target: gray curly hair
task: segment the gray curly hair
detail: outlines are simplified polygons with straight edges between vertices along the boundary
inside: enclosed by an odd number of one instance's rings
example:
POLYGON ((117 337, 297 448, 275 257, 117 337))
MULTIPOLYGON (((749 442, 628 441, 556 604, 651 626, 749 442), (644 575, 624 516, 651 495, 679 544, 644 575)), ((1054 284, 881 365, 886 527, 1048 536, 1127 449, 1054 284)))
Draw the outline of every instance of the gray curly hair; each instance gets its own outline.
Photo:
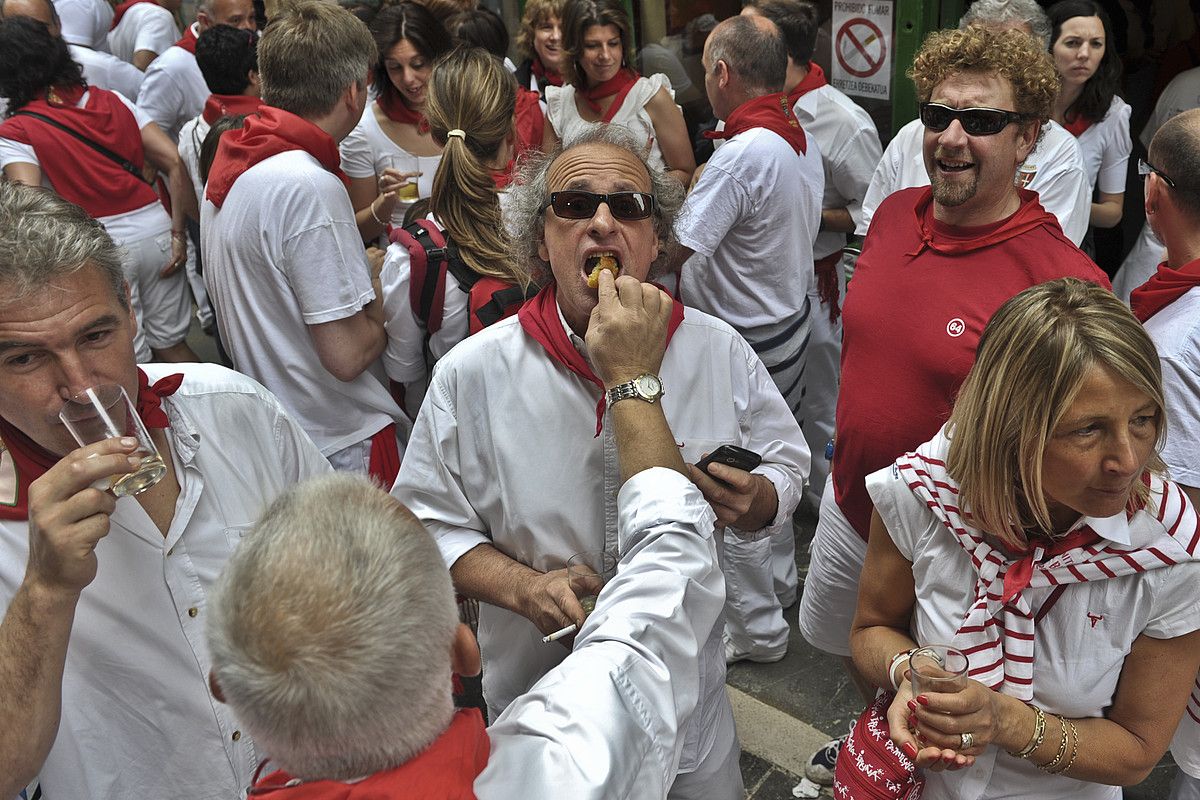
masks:
POLYGON ((1051 23, 1046 13, 1035 0, 976 0, 962 17, 959 24, 960 30, 972 24, 987 25, 997 25, 1009 23, 1023 23, 1029 25, 1033 36, 1042 41, 1044 49, 1049 50, 1052 31, 1051 23))
POLYGON ((545 285, 553 280, 550 264, 539 257, 538 248, 544 237, 544 208, 550 197, 548 178, 550 169, 557 159, 570 150, 586 145, 603 144, 629 151, 640 160, 650 177, 652 194, 656 199, 653 220, 659 244, 659 254, 651 264, 648 277, 659 277, 668 271, 678 247, 675 225, 685 196, 679 183, 648 164, 646 151, 625 127, 597 122, 565 141, 548 155, 538 154, 530 156, 520 164, 506 210, 506 215, 518 261, 527 266, 536 284, 545 285))

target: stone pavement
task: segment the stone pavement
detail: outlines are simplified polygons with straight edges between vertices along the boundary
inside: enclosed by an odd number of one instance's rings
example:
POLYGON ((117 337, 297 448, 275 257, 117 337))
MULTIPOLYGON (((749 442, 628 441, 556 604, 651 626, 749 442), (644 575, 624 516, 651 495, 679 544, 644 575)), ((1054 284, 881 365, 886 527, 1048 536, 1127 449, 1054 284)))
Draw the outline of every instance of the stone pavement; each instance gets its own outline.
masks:
MULTIPOLYGON (((773 664, 739 663, 729 667, 727 685, 743 750, 741 762, 748 800, 792 800, 792 789, 803 775, 803 765, 812 753, 830 739, 845 733, 863 708, 856 689, 844 673, 839 659, 812 648, 799 633, 796 624, 799 603, 784 611, 792 629, 787 657, 773 664)), ((1165 800, 1176 769, 1168 754, 1145 782, 1125 790, 1124 800, 1165 800)), ((817 523, 813 513, 802 511, 796 522, 798 570, 802 589, 808 566, 808 549, 817 523)), ((832 796, 827 789, 821 797, 832 796)))

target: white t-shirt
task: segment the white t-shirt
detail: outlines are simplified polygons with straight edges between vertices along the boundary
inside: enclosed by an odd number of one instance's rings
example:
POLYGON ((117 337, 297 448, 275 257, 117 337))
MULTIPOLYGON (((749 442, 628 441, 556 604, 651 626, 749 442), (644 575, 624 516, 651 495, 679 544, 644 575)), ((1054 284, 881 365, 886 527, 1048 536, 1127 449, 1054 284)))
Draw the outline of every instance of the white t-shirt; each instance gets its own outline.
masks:
MULTIPOLYGON (((1090 187, 1082 152, 1074 136, 1050 119, 1043 127, 1041 138, 1019 170, 1017 176, 1023 188, 1038 192, 1042 207, 1057 217, 1065 235, 1077 245, 1083 240, 1090 220, 1090 187)), ((871 180, 862 209, 863 220, 856 229, 856 235, 865 236, 875 211, 883 199, 899 189, 930 185, 922 150, 924 127, 918 118, 905 125, 887 146, 871 180)))
POLYGON ((237 368, 270 388, 326 456, 364 441, 403 415, 381 381, 381 370, 368 369, 349 382, 340 381, 321 364, 308 326, 344 319, 358 313, 375 297, 363 248, 345 185, 307 152, 296 150, 275 155, 251 167, 238 178, 219 210, 207 197, 202 206, 201 233, 205 282, 216 313, 224 344, 237 368))
MULTIPOLYGON (((610 413, 605 415, 602 434, 595 436, 597 388, 564 369, 511 316, 463 341, 438 363, 392 493, 416 514, 435 537, 448 567, 477 545, 491 542, 512 558, 540 570, 560 568, 574 552, 619 547, 617 498, 621 482, 610 413)), ((761 361, 727 324, 690 308, 668 346, 660 371, 666 391, 660 401, 685 460, 691 462, 723 443, 737 444, 763 455, 763 464, 754 471, 772 481, 778 496, 779 514, 757 535, 768 536, 790 524, 809 465, 808 450, 799 428, 761 361)), ((480 608, 479 636, 485 659, 484 686, 489 705, 504 708, 565 657, 567 650, 544 645, 536 628, 524 617, 485 603, 480 608)), ((689 770, 711 749, 718 711, 724 694, 720 625, 701 655, 699 701, 694 721, 703 738, 685 747, 683 759, 689 770)))
MULTIPOLYGON (((203 364, 143 364, 151 383, 177 371, 186 375, 178 391, 162 401, 170 423, 168 438, 180 494, 170 528, 164 536, 133 497, 117 498, 110 531, 96 546, 97 578, 80 594, 65 662, 60 723, 54 744, 39 773, 46 797, 103 800, 180 797, 233 799, 242 797, 262 756, 229 706, 213 701, 209 688, 210 656, 205 636, 207 594, 243 535, 280 493, 300 480, 328 473, 331 468, 302 430, 287 416, 275 398, 250 379, 219 366, 203 364)), ((6 609, 25 575, 29 542, 27 522, 0 521, 0 606, 6 609)), ((0 495, 7 501, 12 485, 12 463, 5 454, 0 461, 0 495)))
POLYGON ((1148 149, 1154 135, 1165 122, 1180 113, 1200 106, 1200 67, 1196 67, 1177 74, 1167 85, 1160 96, 1151 115, 1139 137, 1143 145, 1148 149))
POLYGON ((53 4, 61 22, 61 36, 67 43, 103 51, 109 50, 107 40, 114 14, 113 6, 105 0, 54 0, 53 4))
POLYGON ((1187 486, 1200 487, 1200 289, 1193 288, 1149 318, 1143 325, 1159 352, 1168 420, 1167 437, 1161 454, 1170 469, 1171 478, 1187 486))
POLYGON ((1115 94, 1105 118, 1093 124, 1078 137, 1078 142, 1088 176, 1091 189, 1098 189, 1101 193, 1121 194, 1125 191, 1127 164, 1132 148, 1129 123, 1132 108, 1115 94))
POLYGON ((108 34, 109 50, 117 57, 132 64, 136 51, 148 51, 161 55, 177 41, 181 35, 173 16, 169 11, 153 2, 143 2, 130 7, 121 19, 120 23, 108 34))
MULTIPOLYGON (((639 77, 610 122, 628 129, 639 143, 647 149, 649 165, 660 170, 666 170, 666 165, 658 141, 653 123, 645 106, 662 88, 670 91, 670 82, 667 76, 662 74, 639 77)), ((569 85, 558 87, 550 85, 545 89, 546 115, 560 141, 567 141, 593 124, 580 116, 575 101, 576 88, 569 85)))
POLYGON ((780 135, 761 127, 738 133, 714 154, 684 205, 678 225, 680 243, 696 252, 682 268, 681 290, 684 303, 725 320, 751 342, 759 342, 804 310, 808 288, 813 279, 813 244, 819 227, 825 181, 820 153, 812 135, 808 135, 806 153, 801 157, 780 135))
MULTIPOLYGON (((163 205, 156 200, 146 206, 119 214, 96 217, 117 244, 135 241, 170 231, 172 222, 163 205)), ((0 137, 0 170, 12 163, 26 163, 40 168, 41 164, 33 146, 0 137)), ((148 115, 118 91, 113 93, 133 115, 139 131, 151 122, 148 115)), ((81 144, 82 156, 88 158, 105 158, 98 153, 94 154, 81 144)), ((42 186, 55 190, 44 170, 42 176, 42 186)), ((87 101, 89 92, 85 91, 76 106, 82 107, 87 101)))
POLYGON ((203 118, 202 114, 197 114, 194 118, 185 123, 179 132, 178 149, 181 158, 188 172, 197 195, 198 208, 203 204, 204 194, 204 187, 200 177, 199 160, 201 147, 210 129, 210 125, 203 118))
MULTIPOLYGON (((1195 588, 1200 578, 1200 562, 1191 562, 1105 580, 1070 584, 1049 612, 1036 623, 1033 674, 1033 703, 1044 710, 1070 718, 1101 717, 1113 701, 1124 660, 1133 641, 1142 634, 1161 639, 1177 637, 1200 628, 1200 611, 1195 588), (1090 614, 1101 619, 1089 625, 1090 614)), ((954 643, 956 632, 975 599, 977 574, 969 555, 892 465, 866 477, 867 489, 901 555, 912 563, 916 599, 911 622, 913 638, 919 643, 954 643)), ((1056 797, 1120 800, 1120 788, 1044 773, 1029 760, 1014 758, 993 745, 977 757, 974 767, 962 771, 928 772, 924 798, 931 800, 981 800, 989 798, 1056 797)), ((1127 523, 1123 515, 1102 520, 1087 519, 1088 524, 1105 539, 1123 545, 1145 545, 1164 533, 1164 525, 1144 511, 1127 523)), ((1031 608, 1040 608, 1055 587, 1025 589, 1031 608)), ((930 457, 944 460, 945 448, 928 452, 930 457)))
POLYGON ((202 112, 204 104, 210 93, 197 63, 195 55, 178 46, 171 46, 148 66, 137 99, 137 104, 146 111, 168 137, 177 142, 180 129, 184 123, 202 112))
MULTIPOLYGON (((417 180, 419 198, 430 198, 434 178, 442 155, 426 156, 416 156, 402 149, 381 129, 373 103, 368 105, 356 127, 339 145, 342 169, 351 178, 373 178, 382 174, 384 169, 394 168, 404 172, 420 171, 421 175, 417 180)), ((402 225, 406 211, 413 203, 402 201, 397 203, 390 222, 395 226, 402 225)))
MULTIPOLYGON (((822 208, 846 208, 856 226, 863 222, 863 204, 872 174, 882 155, 882 148, 876 127, 869 115, 841 91, 827 84, 804 94, 795 104, 794 111, 803 128, 819 145, 825 179, 822 208)), ((813 248, 814 258, 820 259, 840 250, 846 245, 847 234, 831 231, 818 232, 813 248)))
POLYGON ((136 101, 144 75, 135 67, 109 53, 74 44, 68 44, 68 48, 73 60, 80 64, 83 70, 83 75, 89 86, 107 89, 117 92, 131 101, 136 101))

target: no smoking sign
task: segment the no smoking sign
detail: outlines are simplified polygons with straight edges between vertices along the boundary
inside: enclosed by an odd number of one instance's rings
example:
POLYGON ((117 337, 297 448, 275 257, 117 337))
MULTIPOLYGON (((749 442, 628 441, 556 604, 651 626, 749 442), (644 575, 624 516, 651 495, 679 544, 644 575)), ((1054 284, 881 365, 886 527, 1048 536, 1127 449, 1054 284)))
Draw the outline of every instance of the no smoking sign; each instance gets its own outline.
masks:
POLYGON ((889 0, 873 0, 862 2, 855 0, 833 0, 833 47, 832 82, 836 87, 849 94, 887 100, 890 94, 891 66, 890 40, 893 22, 893 3, 889 0))
POLYGON ((837 31, 835 53, 840 66, 853 76, 861 78, 868 78, 876 74, 886 61, 887 49, 885 37, 877 25, 867 18, 857 17, 845 22, 837 31))

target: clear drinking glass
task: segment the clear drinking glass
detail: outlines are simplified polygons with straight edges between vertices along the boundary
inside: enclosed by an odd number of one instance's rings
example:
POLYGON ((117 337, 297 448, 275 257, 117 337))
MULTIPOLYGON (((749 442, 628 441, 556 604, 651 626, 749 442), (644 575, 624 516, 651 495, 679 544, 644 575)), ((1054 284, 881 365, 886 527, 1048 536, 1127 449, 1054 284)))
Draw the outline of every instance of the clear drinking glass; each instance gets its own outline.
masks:
POLYGON ((84 446, 111 438, 132 437, 139 443, 135 455, 141 456, 141 463, 137 469, 127 474, 111 476, 107 486, 97 486, 108 490, 115 496, 135 495, 155 485, 167 472, 161 455, 137 413, 135 407, 122 386, 111 384, 89 388, 71 398, 60 411, 59 417, 80 446, 84 446))
MULTIPOLYGON (((408 155, 393 155, 388 157, 389 161, 388 166, 392 169, 402 173, 414 173, 420 171, 419 161, 416 157, 408 155)), ((397 189, 397 198, 404 203, 411 203, 417 200, 420 196, 418 184, 418 179, 414 178, 397 189)))
POLYGON ((578 599, 586 614, 590 614, 594 610, 598 595, 606 584, 615 576, 618 560, 616 553, 605 550, 598 551, 585 551, 571 556, 567 563, 569 585, 578 599))
POLYGON ((910 657, 909 667, 914 696, 927 693, 954 693, 966 688, 969 663, 966 655, 954 648, 946 645, 928 645, 915 650, 910 657))

